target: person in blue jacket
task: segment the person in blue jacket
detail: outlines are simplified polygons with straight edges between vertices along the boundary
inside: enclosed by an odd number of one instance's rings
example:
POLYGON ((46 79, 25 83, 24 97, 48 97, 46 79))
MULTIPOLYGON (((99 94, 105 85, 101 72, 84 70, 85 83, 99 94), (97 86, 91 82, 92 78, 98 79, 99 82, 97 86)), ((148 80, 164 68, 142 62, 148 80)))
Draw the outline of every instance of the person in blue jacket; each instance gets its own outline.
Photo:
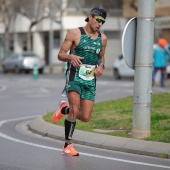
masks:
POLYGON ((170 44, 167 44, 165 47, 165 49, 167 56, 166 58, 167 62, 170 62, 170 44))
POLYGON ((164 38, 160 38, 158 41, 157 45, 154 49, 153 54, 153 71, 152 80, 153 86, 155 82, 155 78, 158 71, 162 72, 161 73, 160 83, 161 87, 164 87, 165 76, 166 72, 166 54, 167 56, 165 49, 166 44, 167 46, 167 42, 164 38))

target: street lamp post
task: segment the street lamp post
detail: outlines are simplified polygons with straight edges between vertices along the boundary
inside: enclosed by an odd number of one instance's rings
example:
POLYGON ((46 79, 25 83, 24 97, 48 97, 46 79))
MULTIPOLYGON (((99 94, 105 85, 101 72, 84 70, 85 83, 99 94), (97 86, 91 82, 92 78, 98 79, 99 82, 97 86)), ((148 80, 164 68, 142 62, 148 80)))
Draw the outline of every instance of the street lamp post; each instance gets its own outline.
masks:
POLYGON ((134 82, 135 80, 133 99, 133 118, 132 137, 138 138, 142 138, 150 136, 150 124, 152 96, 152 68, 153 48, 154 26, 155 4, 155 0, 139 0, 138 12, 137 21, 136 47, 135 62, 135 75, 134 82))

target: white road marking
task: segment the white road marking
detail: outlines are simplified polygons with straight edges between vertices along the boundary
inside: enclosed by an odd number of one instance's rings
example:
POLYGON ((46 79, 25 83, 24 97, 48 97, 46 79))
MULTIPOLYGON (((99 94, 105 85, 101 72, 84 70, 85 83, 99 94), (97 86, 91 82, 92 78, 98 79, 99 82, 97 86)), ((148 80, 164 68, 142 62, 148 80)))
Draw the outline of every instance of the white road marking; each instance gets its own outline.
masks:
POLYGON ((6 90, 6 86, 0 86, 0 91, 2 91, 6 90))
POLYGON ((40 91, 44 93, 50 93, 50 91, 42 87, 41 89, 40 87, 40 91))
POLYGON ((0 99, 9 99, 14 97, 12 96, 6 96, 2 95, 1 94, 0 99))
POLYGON ((36 89, 27 89, 21 90, 21 88, 18 92, 17 90, 17 93, 26 94, 43 94, 50 93, 50 91, 44 88, 40 88, 36 89))
MULTIPOLYGON (((170 166, 166 166, 162 165, 154 164, 142 162, 133 161, 122 159, 115 158, 109 157, 98 155, 91 154, 87 153, 80 152, 80 155, 91 157, 95 157, 96 158, 110 160, 120 162, 128 163, 132 164, 143 165, 153 167, 161 168, 166 169, 170 169, 170 166)), ((40 148, 47 149, 55 151, 60 151, 61 153, 62 149, 55 148, 46 146, 33 143, 29 142, 28 142, 14 138, 0 132, 0 137, 5 138, 3 139, 8 139, 8 140, 24 144, 37 147, 40 148)), ((0 127, 4 124, 11 121, 23 120, 26 119, 33 118, 36 116, 31 116, 29 117, 19 118, 7 120, 0 121, 0 127)))
POLYGON ((33 94, 31 95, 27 95, 24 97, 29 98, 37 98, 48 97, 47 94, 33 94))

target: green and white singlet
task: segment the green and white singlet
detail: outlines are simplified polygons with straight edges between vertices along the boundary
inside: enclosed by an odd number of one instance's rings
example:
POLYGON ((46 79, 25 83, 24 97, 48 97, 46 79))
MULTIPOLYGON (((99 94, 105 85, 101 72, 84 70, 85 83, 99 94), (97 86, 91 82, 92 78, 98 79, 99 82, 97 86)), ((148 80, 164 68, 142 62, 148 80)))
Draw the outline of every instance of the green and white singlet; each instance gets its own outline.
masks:
POLYGON ((96 39, 92 39, 87 36, 83 28, 81 27, 79 28, 81 33, 80 41, 78 45, 72 52, 72 53, 85 59, 81 60, 82 64, 81 67, 77 68, 76 68, 69 62, 67 63, 66 80, 66 92, 67 90, 68 84, 73 81, 77 82, 83 86, 88 88, 94 87, 94 92, 95 90, 96 82, 96 78, 94 74, 94 70, 96 67, 98 63, 99 58, 99 54, 102 49, 102 43, 101 34, 102 33, 98 32, 98 36, 96 39))

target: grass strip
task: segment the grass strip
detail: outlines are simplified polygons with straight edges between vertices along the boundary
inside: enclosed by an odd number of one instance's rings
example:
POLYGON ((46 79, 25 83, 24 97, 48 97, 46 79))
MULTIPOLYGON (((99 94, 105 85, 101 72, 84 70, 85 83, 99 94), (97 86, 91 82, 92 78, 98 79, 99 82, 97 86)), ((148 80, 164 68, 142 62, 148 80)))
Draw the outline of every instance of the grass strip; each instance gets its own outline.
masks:
MULTIPOLYGON (((115 136, 126 137, 131 138, 132 121, 133 111, 132 112, 133 104, 133 98, 131 97, 127 97, 120 99, 111 101, 107 101, 99 103, 95 103, 94 106, 93 110, 93 114, 90 121, 88 123, 84 123, 78 120, 77 119, 76 129, 92 132, 105 134, 115 136)), ((151 136, 147 138, 143 139, 144 140, 161 142, 170 143, 170 93, 163 93, 159 94, 153 94, 152 96, 152 100, 151 123, 151 136)), ((50 123, 52 123, 51 118, 54 111, 50 112, 49 112, 43 116, 44 120, 50 123)), ((61 121, 56 124, 62 126, 64 125, 64 119, 61 120, 61 121)))

